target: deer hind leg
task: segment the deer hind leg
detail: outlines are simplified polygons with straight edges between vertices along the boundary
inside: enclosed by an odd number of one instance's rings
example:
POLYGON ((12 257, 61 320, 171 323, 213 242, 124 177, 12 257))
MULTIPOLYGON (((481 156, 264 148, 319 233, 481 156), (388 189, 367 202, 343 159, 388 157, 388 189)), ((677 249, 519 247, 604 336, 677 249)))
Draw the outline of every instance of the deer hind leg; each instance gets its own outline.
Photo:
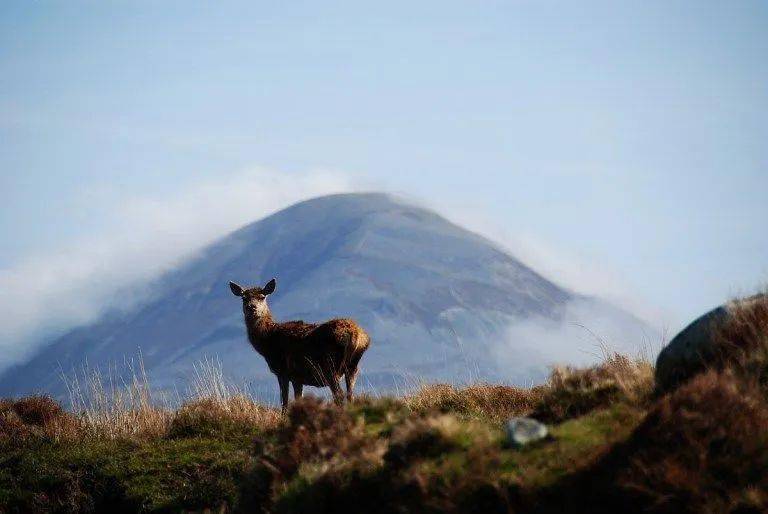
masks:
POLYGON ((339 383, 339 377, 335 376, 331 376, 328 381, 328 385, 331 390, 335 403, 341 405, 344 401, 344 396, 339 383))
POLYGON ((289 381, 287 377, 278 377, 278 380, 280 389, 282 409, 282 412, 285 412, 287 410, 287 406, 289 399, 289 381))
POLYGON ((353 395, 353 391, 359 371, 359 364, 362 354, 354 356, 349 362, 346 369, 345 373, 346 393, 347 400, 351 402, 353 395))
POLYGON ((348 369, 345 373, 346 395, 347 401, 351 401, 353 397, 353 391, 357 377, 360 369, 356 366, 352 369, 348 369))
POLYGON ((304 385, 299 382, 293 381, 295 382, 292 382, 294 394, 294 399, 297 399, 302 397, 303 391, 303 386, 304 385))

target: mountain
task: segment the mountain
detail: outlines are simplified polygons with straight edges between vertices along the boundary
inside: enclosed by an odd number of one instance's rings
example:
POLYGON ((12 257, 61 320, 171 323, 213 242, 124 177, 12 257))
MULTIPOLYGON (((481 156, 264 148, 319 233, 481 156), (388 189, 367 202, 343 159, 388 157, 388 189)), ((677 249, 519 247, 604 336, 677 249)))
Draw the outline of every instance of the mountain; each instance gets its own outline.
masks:
POLYGON ((86 360, 91 368, 119 367, 127 359, 137 358, 139 351, 152 385, 159 388, 173 388, 192 376, 195 362, 217 358, 228 377, 239 383, 247 382, 255 395, 273 400, 276 393, 275 381, 262 359, 247 343, 240 301, 229 292, 228 280, 255 286, 277 276, 277 291, 270 298, 271 309, 278 320, 299 319, 318 321, 333 317, 353 317, 372 335, 372 346, 362 360, 361 387, 382 390, 406 387, 420 381, 504 380, 522 384, 542 379, 551 361, 582 356, 582 349, 594 348, 594 343, 563 332, 563 326, 609 327, 634 345, 650 331, 640 320, 604 302, 568 291, 539 275, 492 242, 450 222, 435 213, 382 193, 332 195, 301 202, 227 235, 151 285, 149 299, 127 312, 111 312, 92 325, 79 327, 48 343, 29 361, 0 375, 0 395, 17 395, 40 390, 62 396, 65 390, 60 372, 80 368, 86 360))

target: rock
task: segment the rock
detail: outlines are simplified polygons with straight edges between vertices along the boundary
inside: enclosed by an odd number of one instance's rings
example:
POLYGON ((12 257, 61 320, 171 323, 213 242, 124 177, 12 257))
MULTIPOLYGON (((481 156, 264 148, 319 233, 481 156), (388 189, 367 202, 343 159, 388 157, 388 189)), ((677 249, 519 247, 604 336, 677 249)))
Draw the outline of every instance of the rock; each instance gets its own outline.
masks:
POLYGON ((705 369, 705 362, 710 359, 714 351, 714 331, 728 316, 727 307, 721 306, 699 317, 674 337, 666 347, 662 349, 656 361, 655 378, 657 389, 661 392, 666 392, 671 390, 694 375, 705 369))
POLYGON ((534 419, 525 417, 514 417, 508 421, 506 427, 507 439, 510 445, 517 447, 521 447, 536 441, 546 438, 548 433, 546 425, 534 419))
MULTIPOLYGON (((765 309, 768 304, 768 295, 760 294, 715 308, 694 321, 673 338, 670 342, 660 353, 656 361, 655 377, 657 390, 662 393, 670 391, 699 373, 729 358, 728 352, 745 350, 748 342, 739 337, 729 345, 723 345, 719 336, 721 329, 734 319, 735 312, 742 316, 760 309, 765 309)), ((763 328, 768 332, 768 326, 763 328)))

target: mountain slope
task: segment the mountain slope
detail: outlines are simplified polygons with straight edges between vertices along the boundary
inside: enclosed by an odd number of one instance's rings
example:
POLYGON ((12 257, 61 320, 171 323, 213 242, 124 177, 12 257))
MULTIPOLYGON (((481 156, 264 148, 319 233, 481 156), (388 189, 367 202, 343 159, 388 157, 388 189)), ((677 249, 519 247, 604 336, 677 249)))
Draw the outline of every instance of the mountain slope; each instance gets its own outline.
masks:
POLYGON ((91 367, 103 367, 136 357, 140 347, 145 369, 156 387, 171 387, 191 375, 194 363, 206 358, 219 358, 226 373, 235 381, 248 381, 257 396, 274 398, 274 380, 263 362, 246 341, 240 301, 229 293, 228 280, 255 285, 276 276, 279 284, 270 304, 276 318, 316 321, 339 316, 355 317, 371 334, 373 343, 362 362, 361 386, 379 389, 402 387, 408 376, 421 380, 505 379, 522 382, 540 379, 552 356, 532 342, 529 349, 509 339, 510 328, 532 320, 561 325, 576 303, 602 313, 639 334, 646 328, 633 317, 598 301, 574 294, 548 281, 486 239, 453 224, 434 213, 381 193, 332 195, 302 202, 236 231, 213 244, 178 269, 160 278, 152 287, 152 297, 128 313, 107 315, 91 326, 78 328, 51 342, 32 361, 7 371, 0 379, 0 394, 19 394, 39 390, 62 394, 60 371, 79 367, 86 359, 91 367))

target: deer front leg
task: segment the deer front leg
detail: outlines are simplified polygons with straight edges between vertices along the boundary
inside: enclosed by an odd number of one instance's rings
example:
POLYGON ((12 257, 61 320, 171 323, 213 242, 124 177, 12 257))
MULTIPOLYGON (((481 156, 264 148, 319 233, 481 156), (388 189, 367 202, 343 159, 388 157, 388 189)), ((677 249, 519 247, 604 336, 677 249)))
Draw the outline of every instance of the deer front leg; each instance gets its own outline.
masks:
POLYGON ((282 409, 283 414, 287 410, 287 406, 289 399, 289 381, 287 377, 278 376, 278 380, 280 389, 282 409))
POLYGON ((294 394, 294 399, 297 399, 302 397, 303 390, 303 386, 304 385, 299 382, 293 381, 295 382, 292 382, 294 394))

